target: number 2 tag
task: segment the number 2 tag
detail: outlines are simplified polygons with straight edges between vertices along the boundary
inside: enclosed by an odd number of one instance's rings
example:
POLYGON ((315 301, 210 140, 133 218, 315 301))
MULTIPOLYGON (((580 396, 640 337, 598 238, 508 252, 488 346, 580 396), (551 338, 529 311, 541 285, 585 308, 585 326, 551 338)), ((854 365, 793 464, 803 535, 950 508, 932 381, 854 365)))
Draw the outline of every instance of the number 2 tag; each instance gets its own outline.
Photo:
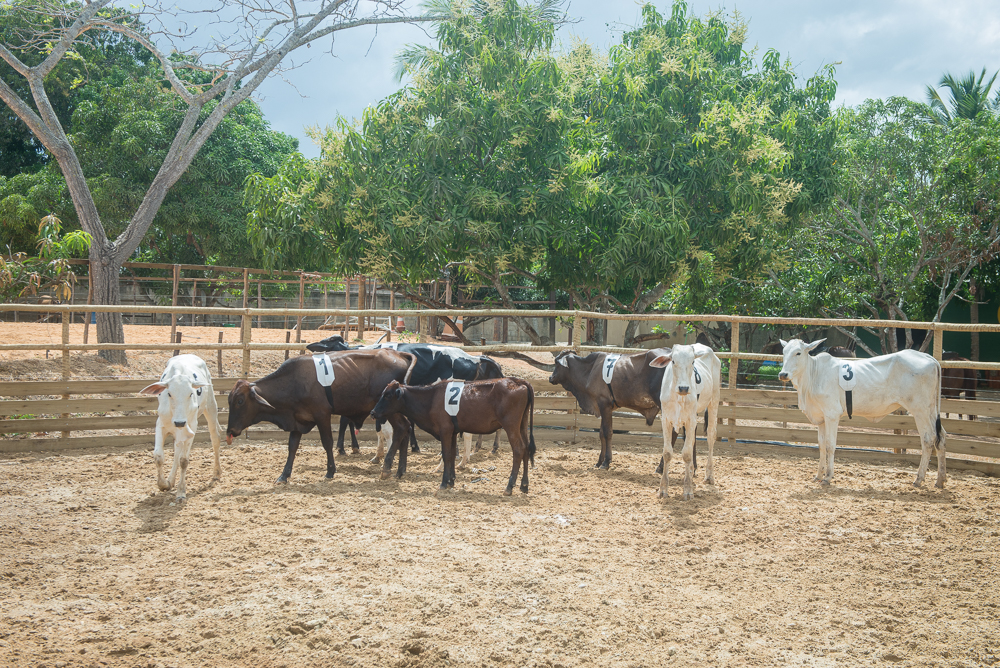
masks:
POLYGON ((335 378, 334 371, 330 359, 326 353, 312 354, 312 359, 315 365, 317 380, 321 386, 327 387, 331 386, 335 378))
POLYGON ((857 376, 851 363, 842 363, 838 369, 838 379, 840 387, 844 390, 847 391, 853 390, 857 383, 857 376))
POLYGON ((460 402, 464 387, 464 381, 449 381, 445 391, 445 410, 447 414, 453 417, 457 417, 459 412, 460 402))

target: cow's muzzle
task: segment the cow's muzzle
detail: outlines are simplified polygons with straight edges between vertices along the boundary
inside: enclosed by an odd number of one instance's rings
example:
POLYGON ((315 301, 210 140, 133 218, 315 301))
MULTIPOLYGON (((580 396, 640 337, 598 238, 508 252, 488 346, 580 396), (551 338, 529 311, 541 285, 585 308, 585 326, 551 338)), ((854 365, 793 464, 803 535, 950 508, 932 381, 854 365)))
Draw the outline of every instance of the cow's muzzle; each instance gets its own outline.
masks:
POLYGON ((231 430, 227 430, 227 434, 226 439, 227 445, 231 445, 234 438, 239 436, 239 432, 229 429, 231 430))
POLYGON ((780 372, 778 376, 779 380, 783 382, 788 382, 789 378, 788 373, 784 372, 780 372))
POLYGON ((174 422, 173 420, 173 425, 177 428, 182 428, 186 426, 187 422, 185 421, 179 421, 175 420, 174 422))
POLYGON ((682 396, 686 396, 689 392, 689 386, 678 386, 677 391, 678 389, 678 393, 682 396))

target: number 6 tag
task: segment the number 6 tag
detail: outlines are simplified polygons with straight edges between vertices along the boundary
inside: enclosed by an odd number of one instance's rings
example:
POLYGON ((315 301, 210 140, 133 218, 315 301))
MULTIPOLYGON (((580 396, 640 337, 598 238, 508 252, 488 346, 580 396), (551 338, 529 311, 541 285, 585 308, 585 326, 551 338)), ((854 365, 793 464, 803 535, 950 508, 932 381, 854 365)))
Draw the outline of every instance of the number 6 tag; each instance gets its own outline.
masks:
POLYGON ((460 402, 464 387, 464 381, 449 381, 445 391, 445 410, 447 414, 453 417, 457 417, 459 412, 460 402))

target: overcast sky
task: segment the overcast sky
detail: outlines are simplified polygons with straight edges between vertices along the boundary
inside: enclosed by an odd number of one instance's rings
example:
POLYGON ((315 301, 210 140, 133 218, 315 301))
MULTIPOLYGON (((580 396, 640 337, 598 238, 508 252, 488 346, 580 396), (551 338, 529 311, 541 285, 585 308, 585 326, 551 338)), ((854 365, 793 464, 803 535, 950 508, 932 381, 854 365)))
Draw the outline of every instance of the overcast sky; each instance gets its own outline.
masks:
MULTIPOLYGON (((960 75, 987 67, 991 76, 1000 66, 1000 3, 992 0, 746 0, 725 3, 691 0, 688 9, 699 17, 714 9, 738 10, 750 25, 745 48, 758 47, 756 58, 772 47, 791 60, 803 81, 825 64, 837 63, 838 104, 855 105, 868 98, 898 95, 925 100, 925 85, 937 83, 944 72, 960 75)), ((431 44, 433 40, 418 27, 401 25, 354 29, 340 34, 331 54, 315 47, 301 52, 312 61, 280 78, 274 77, 259 89, 257 98, 273 128, 300 138, 300 151, 313 158, 319 152, 304 133, 305 127, 332 125, 337 114, 357 119, 365 108, 395 91, 400 85, 393 77, 393 57, 403 45, 415 42, 431 44)), ((559 36, 566 45, 573 34, 604 50, 619 41, 621 30, 638 23, 640 3, 624 0, 570 0, 569 15, 579 21, 561 30, 559 36)), ((655 3, 663 14, 670 13, 670 2, 655 3)))

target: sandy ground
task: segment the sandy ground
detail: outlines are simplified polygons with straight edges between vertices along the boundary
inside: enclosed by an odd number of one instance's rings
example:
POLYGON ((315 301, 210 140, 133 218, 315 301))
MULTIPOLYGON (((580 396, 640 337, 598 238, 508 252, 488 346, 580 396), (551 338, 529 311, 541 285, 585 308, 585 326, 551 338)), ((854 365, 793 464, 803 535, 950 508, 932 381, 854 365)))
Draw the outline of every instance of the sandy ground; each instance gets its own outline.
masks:
POLYGON ((315 443, 301 448, 291 485, 273 486, 284 459, 284 443, 237 442, 222 451, 223 479, 211 484, 211 456, 205 447, 194 450, 186 504, 156 489, 150 452, 107 451, 0 457, 0 666, 391 666, 401 668, 449 666, 984 666, 1000 664, 1000 553, 1000 480, 953 471, 945 491, 912 488, 913 468, 838 461, 835 484, 825 489, 811 482, 815 461, 790 455, 744 457, 724 446, 717 448, 716 487, 699 482, 694 501, 681 502, 678 460, 672 466, 670 499, 656 501, 655 448, 618 438, 612 471, 594 471, 594 446, 542 443, 527 495, 500 496, 510 461, 509 450, 474 457, 475 472, 459 472, 456 491, 437 500, 434 446, 413 457, 405 479, 380 481, 367 444, 361 456, 340 456, 334 481, 322 481, 324 453, 315 443))

